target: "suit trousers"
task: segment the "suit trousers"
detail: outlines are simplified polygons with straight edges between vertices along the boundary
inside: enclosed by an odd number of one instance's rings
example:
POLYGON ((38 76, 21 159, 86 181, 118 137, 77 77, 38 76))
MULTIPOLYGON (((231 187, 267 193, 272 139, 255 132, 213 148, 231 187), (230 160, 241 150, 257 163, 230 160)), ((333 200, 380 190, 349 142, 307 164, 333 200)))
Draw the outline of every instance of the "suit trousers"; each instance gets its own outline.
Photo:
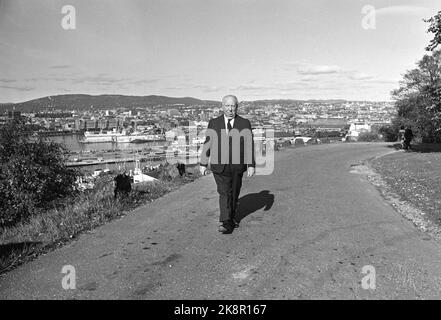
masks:
POLYGON ((217 190, 219 194, 220 215, 219 222, 231 222, 235 216, 237 208, 237 204, 242 184, 243 172, 245 172, 241 169, 237 169, 235 165, 226 164, 224 170, 219 173, 213 173, 215 181, 217 185, 217 190))

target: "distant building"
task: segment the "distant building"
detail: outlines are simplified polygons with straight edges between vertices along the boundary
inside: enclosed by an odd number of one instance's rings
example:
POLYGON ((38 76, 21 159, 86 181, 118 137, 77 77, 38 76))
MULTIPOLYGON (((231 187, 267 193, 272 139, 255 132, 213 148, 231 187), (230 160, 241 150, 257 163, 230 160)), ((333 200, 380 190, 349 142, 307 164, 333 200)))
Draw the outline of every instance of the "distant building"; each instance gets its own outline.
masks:
POLYGON ((179 110, 175 109, 169 109, 168 112, 169 116, 181 116, 181 112, 179 110))
POLYGON ((19 120, 21 117, 21 113, 22 112, 18 111, 12 110, 14 111, 8 111, 7 115, 7 119, 10 120, 19 120))
POLYGON ((95 127, 99 129, 105 129, 107 125, 107 121, 105 120, 97 119, 99 120, 94 120, 95 122, 95 127))
POLYGON ((372 126, 370 123, 366 122, 351 122, 350 125, 348 132, 345 138, 350 141, 357 141, 360 134, 365 132, 369 132, 372 130, 372 126))
POLYGON ((316 131, 338 131, 344 128, 347 124, 346 120, 340 119, 319 119, 315 121, 308 123, 308 126, 312 128, 316 129, 316 131))
POLYGON ((86 127, 88 130, 91 129, 97 129, 98 127, 98 121, 94 120, 87 120, 85 121, 86 123, 86 127))

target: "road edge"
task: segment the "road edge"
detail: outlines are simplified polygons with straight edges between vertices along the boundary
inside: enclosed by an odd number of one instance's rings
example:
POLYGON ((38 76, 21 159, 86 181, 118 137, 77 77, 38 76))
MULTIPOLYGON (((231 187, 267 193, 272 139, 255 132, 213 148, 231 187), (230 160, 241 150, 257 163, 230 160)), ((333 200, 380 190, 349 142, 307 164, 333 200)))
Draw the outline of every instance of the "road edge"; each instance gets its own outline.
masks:
POLYGON ((399 150, 395 150, 390 152, 364 160, 358 164, 350 166, 352 167, 351 172, 365 176, 367 181, 375 187, 385 201, 392 206, 394 210, 407 220, 411 222, 416 228, 424 233, 431 238, 441 241, 441 226, 436 225, 435 223, 426 218, 426 213, 414 206, 410 203, 401 199, 399 195, 392 191, 392 190, 378 172, 372 167, 372 161, 401 151, 399 150))

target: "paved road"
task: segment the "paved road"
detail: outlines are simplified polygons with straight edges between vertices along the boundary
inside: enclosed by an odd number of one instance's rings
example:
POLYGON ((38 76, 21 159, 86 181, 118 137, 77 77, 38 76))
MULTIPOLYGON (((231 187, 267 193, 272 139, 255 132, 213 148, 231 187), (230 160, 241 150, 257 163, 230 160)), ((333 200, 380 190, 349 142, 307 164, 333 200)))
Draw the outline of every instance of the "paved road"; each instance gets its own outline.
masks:
POLYGON ((26 264, 0 278, 0 298, 119 299, 315 299, 331 298, 354 299, 439 298, 441 290, 441 244, 422 233, 385 203, 378 192, 363 176, 350 173, 350 166, 358 161, 390 152, 383 144, 338 144, 292 149, 276 153, 275 172, 271 175, 245 179, 240 205, 243 218, 240 228, 228 236, 217 233, 218 201, 213 176, 204 177, 122 218, 81 236, 77 241, 26 264), (63 265, 73 265, 76 269, 77 289, 65 291, 61 287, 63 265), (362 289, 362 268, 367 265, 375 266, 376 280, 374 289, 362 289))

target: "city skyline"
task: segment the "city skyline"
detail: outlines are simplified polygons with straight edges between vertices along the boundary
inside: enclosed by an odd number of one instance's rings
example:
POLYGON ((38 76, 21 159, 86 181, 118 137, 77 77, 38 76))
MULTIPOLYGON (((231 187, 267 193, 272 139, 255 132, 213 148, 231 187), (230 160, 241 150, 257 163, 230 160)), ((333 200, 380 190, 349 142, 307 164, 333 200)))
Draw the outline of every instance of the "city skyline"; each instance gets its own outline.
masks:
POLYGON ((421 20, 429 18, 441 9, 441 5, 432 0, 418 0, 334 1, 317 0, 312 3, 288 1, 207 1, 191 0, 183 2, 167 1, 93 1, 75 0, 68 3, 61 1, 41 1, 35 2, 0 0, 0 103, 25 101, 46 96, 62 94, 84 94, 159 95, 177 97, 193 97, 206 100, 218 100, 227 93, 235 93, 240 100, 285 99, 340 99, 362 101, 390 101, 390 91, 397 88, 401 75, 426 53, 424 49, 431 37, 426 32, 427 24, 421 20), (64 30, 60 24, 64 15, 60 11, 67 3, 76 9, 76 30, 64 30), (375 28, 365 29, 362 24, 365 16, 362 12, 365 6, 375 7, 375 28))

